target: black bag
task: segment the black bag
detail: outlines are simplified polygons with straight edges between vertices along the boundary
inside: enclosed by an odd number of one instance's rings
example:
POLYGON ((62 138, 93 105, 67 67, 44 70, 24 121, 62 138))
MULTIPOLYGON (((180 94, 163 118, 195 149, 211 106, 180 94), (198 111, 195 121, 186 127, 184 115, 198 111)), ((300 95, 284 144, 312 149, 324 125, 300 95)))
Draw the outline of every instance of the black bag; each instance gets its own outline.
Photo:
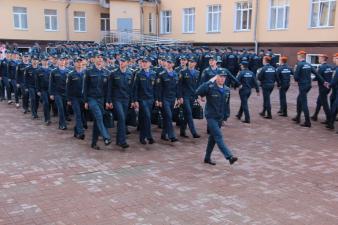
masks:
POLYGON ((164 125, 163 127, 163 118, 161 110, 159 110, 158 113, 158 122, 157 120, 158 124, 157 123, 158 127, 159 128, 163 129, 164 125))
POLYGON ((193 119, 203 119, 204 117, 203 107, 200 105, 198 101, 196 101, 193 103, 192 112, 193 119))
POLYGON ((114 117, 112 111, 104 110, 103 121, 106 128, 113 128, 114 126, 114 117))
POLYGON ((136 109, 130 108, 128 108, 128 110, 126 120, 126 125, 128 126, 137 127, 138 125, 138 113, 134 110, 136 109))
POLYGON ((151 117, 151 123, 155 125, 158 125, 159 118, 160 108, 155 106, 154 108, 153 106, 151 117))
POLYGON ((174 108, 173 115, 173 122, 176 122, 176 125, 179 126, 184 120, 184 114, 183 107, 181 106, 174 108))

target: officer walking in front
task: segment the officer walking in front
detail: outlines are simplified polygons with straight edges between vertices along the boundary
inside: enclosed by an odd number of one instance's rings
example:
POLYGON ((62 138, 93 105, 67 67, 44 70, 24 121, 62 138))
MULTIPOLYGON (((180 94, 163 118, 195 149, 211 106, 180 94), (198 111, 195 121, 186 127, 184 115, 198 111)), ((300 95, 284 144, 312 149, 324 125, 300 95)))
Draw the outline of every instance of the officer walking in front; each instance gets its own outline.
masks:
POLYGON ((104 143, 105 145, 109 145, 111 142, 111 138, 106 127, 103 122, 104 108, 104 98, 106 97, 106 93, 104 91, 104 87, 108 81, 107 79, 109 71, 103 68, 104 64, 104 59, 102 53, 96 52, 95 55, 94 64, 91 69, 86 70, 84 77, 83 88, 83 94, 85 105, 85 109, 87 110, 89 109, 92 114, 94 121, 91 147, 96 150, 100 150, 100 148, 97 144, 98 139, 100 135, 103 137, 104 143))
POLYGON ((83 125, 85 120, 84 108, 84 104, 82 90, 83 84, 84 70, 83 66, 82 59, 81 57, 76 57, 74 60, 74 70, 69 73, 68 72, 66 83, 66 94, 67 104, 72 106, 72 107, 75 117, 74 137, 82 140, 85 138, 84 127, 83 125))
POLYGON ((259 81, 260 79, 263 93, 263 111, 259 114, 266 119, 272 119, 271 106, 270 96, 273 90, 274 86, 274 84, 277 80, 276 69, 272 66, 270 65, 271 57, 266 55, 263 59, 263 64, 264 66, 257 71, 257 76, 259 81))
POLYGON ((29 65, 29 54, 24 52, 22 62, 18 64, 18 66, 16 76, 17 89, 21 94, 22 98, 22 102, 23 112, 25 115, 28 111, 29 104, 28 102, 29 98, 29 94, 25 92, 24 83, 24 74, 29 65))
POLYGON ((242 87, 239 90, 240 99, 241 101, 241 105, 238 114, 235 116, 240 120, 244 111, 244 114, 245 118, 243 122, 246 123, 250 123, 250 117, 248 105, 248 100, 251 94, 251 89, 254 88, 256 89, 257 96, 259 96, 259 86, 256 77, 255 73, 251 71, 248 68, 249 64, 246 60, 241 62, 241 68, 242 70, 238 75, 237 79, 242 87))
POLYGON ((287 101, 286 94, 290 86, 291 75, 293 75, 293 70, 292 68, 288 66, 287 62, 288 58, 286 56, 282 56, 284 57, 281 57, 281 64, 277 69, 276 71, 277 75, 277 85, 279 89, 280 109, 278 112, 279 116, 287 117, 288 116, 287 107, 287 101))
POLYGON ((117 129, 116 144, 124 149, 129 147, 126 140, 126 133, 127 129, 126 124, 126 119, 131 98, 133 83, 133 76, 132 71, 128 68, 129 58, 126 56, 121 56, 119 63, 119 68, 112 71, 110 78, 108 81, 108 93, 107 97, 108 101, 106 105, 107 108, 112 109, 116 112, 117 120, 117 129))
POLYGON ((223 119, 226 107, 226 102, 229 100, 230 90, 225 84, 226 75, 224 70, 218 70, 217 76, 210 81, 203 83, 197 90, 195 94, 202 97, 206 97, 206 101, 205 114, 207 121, 208 130, 210 131, 204 162, 211 165, 216 165, 215 161, 211 159, 211 155, 216 143, 220 150, 231 165, 239 159, 233 155, 224 142, 221 129, 223 119))

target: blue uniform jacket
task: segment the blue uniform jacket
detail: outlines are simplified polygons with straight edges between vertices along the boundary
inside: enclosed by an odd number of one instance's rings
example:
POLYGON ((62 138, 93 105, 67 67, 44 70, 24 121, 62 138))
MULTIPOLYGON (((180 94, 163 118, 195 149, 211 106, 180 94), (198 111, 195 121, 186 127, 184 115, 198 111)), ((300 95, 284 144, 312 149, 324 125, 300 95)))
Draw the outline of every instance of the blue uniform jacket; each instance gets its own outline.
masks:
POLYGON ((277 81, 278 87, 289 87, 290 85, 291 75, 293 75, 293 70, 286 64, 279 66, 276 71, 277 75, 277 81))
POLYGON ((156 81, 156 74, 153 70, 149 70, 149 76, 146 76, 146 72, 142 69, 136 73, 135 78, 133 92, 133 101, 148 100, 154 100, 154 99, 158 100, 156 93, 155 83, 156 81))
POLYGON ((83 79, 84 75, 84 71, 80 72, 78 72, 74 70, 69 73, 68 72, 66 83, 66 97, 69 102, 73 96, 74 97, 80 98, 82 97, 83 79))
POLYGON ((108 81, 108 102, 111 103, 114 101, 119 100, 124 101, 128 101, 131 99, 133 84, 133 75, 131 70, 127 69, 125 73, 122 73, 120 69, 119 68, 112 71, 110 78, 108 81))
POLYGON ((169 71, 165 70, 160 73, 156 83, 157 87, 157 96, 158 100, 162 102, 164 100, 172 101, 181 96, 178 83, 179 81, 178 73, 173 70, 170 76, 169 71))
POLYGON ((58 68, 51 71, 49 82, 49 91, 50 95, 60 95, 65 96, 66 83, 67 75, 69 72, 69 70, 67 69, 61 70, 58 68))
POLYGON ((179 91, 180 96, 179 97, 191 98, 195 98, 197 97, 195 94, 196 90, 198 87, 199 83, 198 78, 199 80, 200 72, 197 70, 191 70, 187 68, 187 69, 181 71, 179 77, 179 87, 180 93, 179 91))
POLYGON ((255 88, 257 93, 258 91, 259 93, 259 86, 257 81, 256 76, 253 72, 247 69, 240 71, 237 78, 237 79, 240 83, 242 86, 240 90, 250 90, 250 92, 252 88, 255 88))
POLYGON ((84 101, 86 102, 88 101, 88 97, 97 98, 106 98, 106 94, 105 89, 107 89, 108 82, 109 76, 109 71, 105 69, 103 69, 99 70, 95 65, 90 69, 86 70, 84 77, 83 88, 83 93, 84 101))
POLYGON ((24 84, 25 88, 36 88, 37 86, 37 76, 39 69, 39 67, 35 68, 32 67, 34 66, 29 66, 25 71, 24 80, 24 84))
POLYGON ((267 64, 265 65, 257 71, 257 79, 261 81, 261 85, 262 87, 273 86, 274 84, 277 80, 277 76, 275 67, 274 67, 269 64, 267 64))
POLYGON ((223 120, 225 113, 226 108, 226 104, 228 103, 230 95, 230 89, 226 86, 224 84, 223 91, 221 91, 219 87, 214 83, 210 81, 205 83, 204 83, 197 89, 196 94, 197 95, 203 97, 207 96, 206 97, 205 115, 207 119, 215 119, 219 121, 223 120))
POLYGON ((48 91, 49 87, 49 78, 51 73, 51 69, 49 68, 43 68, 41 66, 38 72, 37 81, 37 88, 38 92, 47 91, 48 91))

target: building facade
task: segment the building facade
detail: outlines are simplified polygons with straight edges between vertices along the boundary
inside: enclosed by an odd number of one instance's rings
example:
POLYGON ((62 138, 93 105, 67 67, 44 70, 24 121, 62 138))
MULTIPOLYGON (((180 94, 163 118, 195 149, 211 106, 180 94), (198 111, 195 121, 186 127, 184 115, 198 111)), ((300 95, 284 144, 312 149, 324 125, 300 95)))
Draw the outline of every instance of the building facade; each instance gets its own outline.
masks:
POLYGON ((199 45, 230 46, 237 48, 272 48, 276 53, 291 55, 301 48, 310 53, 310 60, 316 62, 316 54, 323 53, 331 54, 338 51, 338 17, 336 16, 337 6, 336 0, 183 0, 54 0, 0 0, 0 42, 15 42, 22 43, 36 41, 94 41, 99 42, 106 33, 120 31, 133 31, 143 34, 175 39, 199 45))

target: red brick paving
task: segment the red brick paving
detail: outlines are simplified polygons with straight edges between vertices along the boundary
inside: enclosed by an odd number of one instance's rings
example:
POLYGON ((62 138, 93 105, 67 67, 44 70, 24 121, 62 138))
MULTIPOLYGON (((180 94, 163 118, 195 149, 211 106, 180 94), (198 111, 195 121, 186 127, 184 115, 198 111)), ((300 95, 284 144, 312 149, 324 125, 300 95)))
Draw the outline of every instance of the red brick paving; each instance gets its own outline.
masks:
MULTIPOLYGON (((254 224, 293 224, 333 225, 338 223, 338 135, 325 129, 319 122, 314 123, 311 129, 303 128, 292 123, 291 118, 295 113, 295 98, 297 89, 294 85, 288 95, 290 113, 290 118, 282 118, 275 116, 278 106, 278 93, 276 88, 273 93, 273 120, 267 121, 257 116, 262 104, 262 97, 258 97, 253 94, 250 100, 252 120, 252 124, 243 124, 233 118, 238 109, 239 101, 237 91, 233 91, 231 102, 232 116, 223 129, 226 142, 239 158, 238 163, 230 167, 216 148, 214 154, 217 164, 213 167, 202 163, 207 137, 205 133, 206 121, 197 121, 197 127, 203 137, 198 140, 192 138, 173 144, 165 143, 159 140, 159 129, 155 128, 156 145, 142 146, 138 144, 137 132, 132 128, 133 132, 129 137, 130 148, 125 152, 114 146, 104 147, 104 151, 96 151, 89 148, 91 131, 87 131, 87 137, 84 142, 73 139, 71 129, 65 132, 57 130, 56 118, 50 127, 45 127, 41 121, 32 121, 29 115, 24 115, 13 106, 9 106, 5 103, 0 103, 0 225, 56 224, 106 225, 148 224, 159 225, 254 224)), ((317 88, 313 86, 309 102, 312 112, 316 101, 317 88)), ((321 113, 320 120, 324 119, 321 113)))

